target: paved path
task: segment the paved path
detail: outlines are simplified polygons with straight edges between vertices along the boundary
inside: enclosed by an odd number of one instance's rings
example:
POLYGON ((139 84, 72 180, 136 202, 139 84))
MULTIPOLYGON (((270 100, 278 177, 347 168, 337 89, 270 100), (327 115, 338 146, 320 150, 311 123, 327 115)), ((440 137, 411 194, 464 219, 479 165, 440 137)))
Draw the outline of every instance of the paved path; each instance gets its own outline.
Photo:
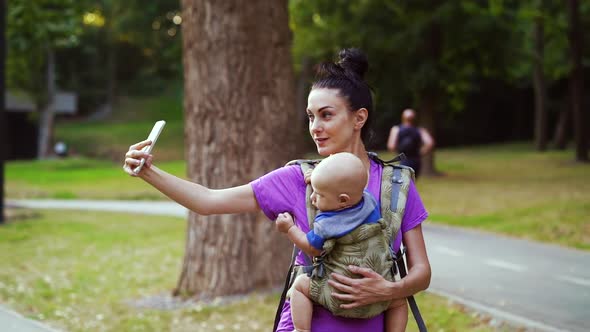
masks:
POLYGON ((540 331, 590 331, 590 253, 539 243, 455 228, 427 225, 425 229, 425 238, 432 267, 433 274, 430 291, 449 297, 475 309, 528 328, 540 331))
POLYGON ((4 307, 0 306, 0 331, 13 332, 59 332, 39 322, 26 318, 19 314, 4 307))
MULTIPOLYGON (((474 309, 488 314, 501 320, 510 322, 534 331, 568 331, 575 332, 590 331, 590 257, 590 253, 479 232, 434 225, 428 223, 423 226, 433 273, 433 277, 429 291, 445 296, 474 309)), ((186 217, 186 209, 173 202, 95 201, 23 200, 7 202, 7 206, 19 206, 33 208, 81 209, 107 211, 117 211, 186 217)), ((429 313, 423 313, 427 322, 429 313)))

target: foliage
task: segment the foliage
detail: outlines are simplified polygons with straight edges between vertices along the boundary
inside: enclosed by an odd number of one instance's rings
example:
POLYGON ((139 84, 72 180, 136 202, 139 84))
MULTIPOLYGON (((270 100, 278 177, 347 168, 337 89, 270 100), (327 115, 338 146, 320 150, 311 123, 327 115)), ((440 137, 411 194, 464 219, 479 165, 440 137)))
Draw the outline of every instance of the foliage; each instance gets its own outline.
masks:
MULTIPOLYGON (((509 32, 508 27, 501 25, 488 11, 479 9, 470 1, 458 1, 434 3, 427 1, 398 2, 375 0, 349 2, 317 1, 312 2, 293 0, 291 4, 292 26, 295 32, 294 57, 296 61, 305 55, 317 59, 327 59, 343 47, 358 46, 368 53, 373 70, 369 79, 377 88, 378 109, 399 112, 402 108, 417 103, 423 90, 440 89, 448 96, 447 108, 451 110, 462 110, 466 93, 475 88, 474 81, 481 76, 502 76, 507 54, 502 54, 503 48, 495 48, 496 55, 481 51, 486 45, 502 43, 509 32)), ((381 119, 392 118, 385 115, 381 119)))
POLYGON ((79 41, 78 37, 81 27, 81 19, 76 1, 72 0, 47 0, 37 1, 15 0, 8 3, 7 28, 7 40, 8 46, 6 72, 7 86, 30 94, 38 106, 43 105, 46 101, 47 80, 45 72, 47 52, 77 45, 79 41))
MULTIPOLYGON (((562 1, 544 0, 544 7, 539 11, 538 1, 475 1, 467 0, 445 1, 396 1, 384 0, 334 1, 320 0, 314 1, 290 0, 291 24, 294 34, 293 56, 299 71, 303 60, 310 57, 315 62, 330 59, 343 47, 360 47, 368 53, 371 66, 368 79, 376 90, 377 132, 383 143, 392 124, 397 123, 402 110, 407 107, 420 107, 421 101, 434 92, 438 97, 436 101, 438 145, 454 144, 454 135, 462 142, 484 142, 499 140, 480 128, 489 122, 488 117, 505 117, 494 112, 499 108, 506 108, 507 121, 499 124, 503 139, 514 138, 512 133, 519 133, 517 138, 529 138, 532 125, 532 98, 524 99, 532 92, 532 46, 531 33, 535 18, 543 17, 545 21, 545 53, 544 64, 552 104, 559 110, 566 103, 567 94, 562 83, 568 74, 566 23, 565 7, 562 1), (463 129, 475 126, 480 134, 463 135, 463 129)), ((581 3, 582 18, 587 26, 589 22, 590 5, 581 3)), ((586 59, 590 58, 590 53, 586 52, 586 59)))
POLYGON ((15 0, 8 3, 7 30, 8 51, 7 62, 7 86, 30 94, 38 104, 43 104, 46 98, 45 93, 47 81, 45 72, 47 52, 51 48, 56 54, 57 85, 60 89, 75 91, 79 96, 79 107, 82 114, 91 112, 106 99, 108 77, 105 73, 109 51, 114 50, 119 65, 115 74, 121 88, 136 93, 162 86, 163 80, 171 77, 178 78, 182 71, 179 14, 178 1, 164 0, 146 2, 136 0, 128 1, 110 0, 94 1, 54 0, 32 1, 15 0))
POLYGON ((181 62, 180 21, 172 22, 178 14, 178 1, 165 0, 146 2, 136 1, 102 0, 104 1, 84 1, 80 3, 84 10, 84 18, 91 16, 95 20, 86 20, 78 47, 63 52, 58 60, 58 69, 63 73, 60 86, 78 91, 80 98, 80 110, 82 114, 90 113, 106 99, 109 76, 105 74, 109 67, 109 54, 114 55, 115 67, 114 77, 117 83, 117 95, 148 93, 160 88, 168 78, 178 78, 182 70, 181 62))

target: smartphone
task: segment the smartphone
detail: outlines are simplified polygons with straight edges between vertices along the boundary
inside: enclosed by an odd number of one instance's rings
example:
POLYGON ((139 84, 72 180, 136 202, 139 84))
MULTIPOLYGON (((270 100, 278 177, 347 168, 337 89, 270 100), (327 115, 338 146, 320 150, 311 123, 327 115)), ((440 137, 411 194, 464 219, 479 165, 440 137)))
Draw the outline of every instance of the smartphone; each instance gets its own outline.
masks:
MULTIPOLYGON (((160 120, 155 123, 147 139, 151 141, 152 142, 150 145, 146 146, 141 150, 144 152, 151 153, 155 145, 158 138, 164 127, 166 123, 164 120, 160 120)), ((133 171, 136 175, 140 172, 142 168, 145 163, 145 158, 142 158, 141 161, 140 165, 138 165, 133 171)))

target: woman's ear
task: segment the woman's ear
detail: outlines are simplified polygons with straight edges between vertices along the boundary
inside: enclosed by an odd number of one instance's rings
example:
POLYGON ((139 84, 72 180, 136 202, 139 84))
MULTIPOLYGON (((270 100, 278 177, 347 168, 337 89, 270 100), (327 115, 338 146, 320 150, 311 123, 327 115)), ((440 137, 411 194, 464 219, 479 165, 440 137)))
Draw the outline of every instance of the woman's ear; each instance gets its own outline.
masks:
POLYGON ((355 113, 355 126, 354 128, 358 130, 362 129, 368 118, 368 110, 365 108, 359 108, 355 113))

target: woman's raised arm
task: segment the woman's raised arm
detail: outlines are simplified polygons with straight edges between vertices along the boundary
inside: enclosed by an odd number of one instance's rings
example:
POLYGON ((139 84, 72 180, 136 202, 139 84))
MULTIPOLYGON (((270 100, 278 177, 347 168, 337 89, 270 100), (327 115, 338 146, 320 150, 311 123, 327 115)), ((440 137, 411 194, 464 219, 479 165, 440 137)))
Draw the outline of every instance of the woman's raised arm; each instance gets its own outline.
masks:
POLYGON ((201 215, 222 214, 228 214, 250 212, 254 212, 260 209, 251 186, 247 184, 240 186, 224 189, 210 189, 201 185, 179 178, 164 171, 152 165, 152 156, 140 150, 152 142, 144 141, 131 146, 126 155, 125 163, 123 169, 130 175, 139 177, 173 200, 193 211, 201 215), (141 158, 146 158, 146 163, 138 175, 132 171, 139 165, 141 158))

